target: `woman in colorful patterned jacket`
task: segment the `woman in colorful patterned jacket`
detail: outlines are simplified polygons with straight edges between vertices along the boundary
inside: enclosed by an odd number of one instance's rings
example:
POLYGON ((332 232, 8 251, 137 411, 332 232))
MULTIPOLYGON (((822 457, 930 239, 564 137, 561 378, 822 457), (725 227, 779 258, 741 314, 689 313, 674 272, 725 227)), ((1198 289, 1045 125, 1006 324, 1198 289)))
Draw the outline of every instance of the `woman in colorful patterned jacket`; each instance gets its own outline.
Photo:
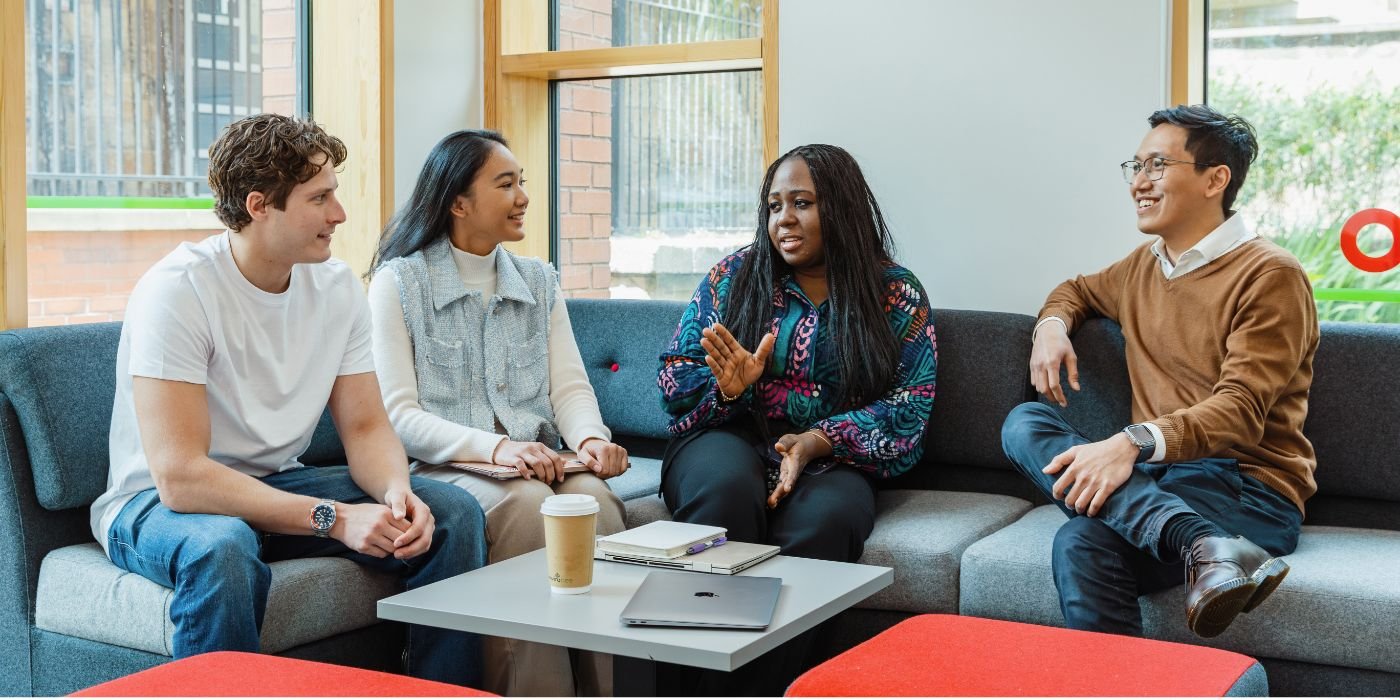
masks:
POLYGON ((776 544, 788 555, 853 562, 860 557, 875 518, 874 481, 902 474, 918 462, 935 391, 936 339, 927 295, 914 274, 892 261, 890 234, 875 198, 854 158, 842 148, 817 144, 796 148, 769 166, 761 189, 757 231, 753 243, 718 262, 695 292, 662 363, 658 381, 673 438, 663 459, 662 495, 676 520, 726 527, 731 540, 776 544))

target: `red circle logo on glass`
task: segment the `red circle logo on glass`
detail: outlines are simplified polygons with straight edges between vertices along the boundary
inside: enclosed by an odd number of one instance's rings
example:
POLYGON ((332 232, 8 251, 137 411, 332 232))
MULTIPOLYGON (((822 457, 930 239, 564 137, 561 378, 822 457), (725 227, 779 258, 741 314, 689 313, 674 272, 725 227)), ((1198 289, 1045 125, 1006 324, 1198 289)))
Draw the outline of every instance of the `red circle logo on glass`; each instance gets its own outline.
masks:
POLYGON ((1341 231, 1340 246, 1343 254, 1353 266, 1365 272, 1381 273, 1400 266, 1400 216, 1386 210, 1374 208, 1360 211, 1348 219, 1341 231), (1392 242, 1390 250, 1384 256, 1372 257, 1359 250, 1357 239, 1362 228, 1375 223, 1385 227, 1391 232, 1392 242))

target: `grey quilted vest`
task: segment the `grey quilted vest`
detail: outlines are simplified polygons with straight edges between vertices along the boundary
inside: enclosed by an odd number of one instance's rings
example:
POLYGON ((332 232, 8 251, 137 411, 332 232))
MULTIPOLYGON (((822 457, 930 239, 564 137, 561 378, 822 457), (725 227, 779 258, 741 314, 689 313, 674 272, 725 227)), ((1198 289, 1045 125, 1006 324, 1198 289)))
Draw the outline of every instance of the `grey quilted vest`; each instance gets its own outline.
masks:
POLYGON ((550 319, 557 284, 553 268, 539 259, 519 257, 501 248, 496 254, 497 292, 483 308, 480 290, 469 290, 461 280, 447 239, 443 239, 416 253, 389 261, 385 266, 396 274, 405 319, 413 349, 420 404, 427 412, 461 425, 495 433, 497 419, 512 441, 537 441, 556 448, 560 440, 550 399, 548 351, 550 319))

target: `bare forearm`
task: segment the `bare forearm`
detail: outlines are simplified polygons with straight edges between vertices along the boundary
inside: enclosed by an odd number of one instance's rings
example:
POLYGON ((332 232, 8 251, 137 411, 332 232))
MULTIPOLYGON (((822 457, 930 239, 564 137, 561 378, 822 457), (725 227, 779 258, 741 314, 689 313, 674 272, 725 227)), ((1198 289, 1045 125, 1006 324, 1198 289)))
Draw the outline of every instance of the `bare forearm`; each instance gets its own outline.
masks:
POLYGON ((255 478, 202 456, 192 458, 181 464, 155 469, 157 488, 163 504, 175 512, 224 515, 241 518, 260 531, 282 534, 306 535, 311 533, 310 516, 311 508, 318 502, 317 498, 288 493, 269 486, 255 478))
POLYGON ((386 420, 355 432, 345 443, 350 474, 355 483, 369 496, 382 503, 387 492, 395 486, 404 491, 409 491, 407 460, 402 444, 386 420))

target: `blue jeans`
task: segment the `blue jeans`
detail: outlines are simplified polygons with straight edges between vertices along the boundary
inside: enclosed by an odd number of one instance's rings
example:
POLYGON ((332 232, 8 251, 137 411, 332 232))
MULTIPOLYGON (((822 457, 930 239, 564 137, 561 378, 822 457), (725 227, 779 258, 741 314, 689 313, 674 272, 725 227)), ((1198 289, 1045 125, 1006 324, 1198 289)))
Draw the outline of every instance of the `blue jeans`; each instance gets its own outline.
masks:
MULTIPOLYGON (((162 505, 155 488, 140 492, 124 506, 108 532, 110 557, 117 566, 174 590, 169 612, 173 623, 173 655, 176 659, 214 650, 257 651, 271 578, 268 562, 305 557, 342 556, 367 567, 397 575, 409 590, 479 568, 486 563, 484 514, 476 501, 461 488, 413 476, 410 487, 430 508, 436 521, 432 545, 426 553, 408 561, 357 554, 337 540, 310 536, 269 535, 257 532, 242 519, 229 516, 177 513, 162 505)), ((480 688, 481 679, 480 640, 476 635, 413 624, 409 630, 409 674, 421 678, 480 688)), ((263 483, 286 492, 352 504, 374 502, 351 480, 347 467, 298 468, 262 478, 263 483)))
POLYGON ((1213 458, 1174 463, 1136 464, 1130 478, 1107 499, 1096 517, 1081 516, 1051 495, 1051 487, 1059 477, 1041 471, 1054 457, 1073 446, 1093 442, 1066 422, 1054 408, 1038 403, 1024 403, 1011 411, 1002 428, 1003 449, 1009 458, 1034 485, 1071 518, 1055 535, 1052 553, 1054 579, 1068 628, 1142 636, 1142 621, 1137 597, 1181 584, 1185 577, 1178 552, 1159 552, 1162 528, 1171 517, 1184 513, 1198 514, 1232 535, 1241 535, 1277 557, 1295 550, 1303 516, 1293 502, 1256 479, 1241 475, 1236 460, 1213 458))

